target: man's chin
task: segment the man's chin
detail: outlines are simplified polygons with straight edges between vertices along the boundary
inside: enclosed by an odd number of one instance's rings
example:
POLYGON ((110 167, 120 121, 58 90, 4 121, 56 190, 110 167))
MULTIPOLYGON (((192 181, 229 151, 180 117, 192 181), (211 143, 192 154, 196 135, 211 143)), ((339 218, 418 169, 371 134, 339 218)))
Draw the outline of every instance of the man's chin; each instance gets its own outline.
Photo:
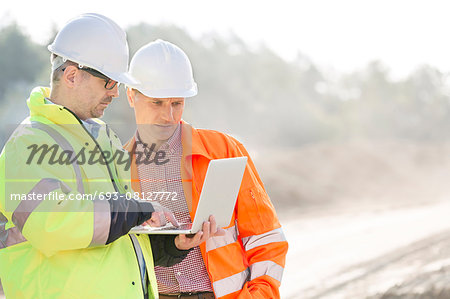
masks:
POLYGON ((158 140, 165 141, 166 141, 172 137, 173 133, 171 134, 154 134, 156 135, 158 140))
POLYGON ((90 118, 99 118, 103 117, 104 113, 102 111, 101 113, 96 113, 91 115, 93 116, 90 118))
POLYGON ((101 109, 97 109, 96 111, 93 111, 92 115, 93 117, 91 118, 101 118, 104 114, 105 111, 107 107, 101 109))
POLYGON ((176 128, 171 127, 165 128, 158 127, 154 127, 153 130, 153 135, 159 140, 168 140, 174 133, 176 128))

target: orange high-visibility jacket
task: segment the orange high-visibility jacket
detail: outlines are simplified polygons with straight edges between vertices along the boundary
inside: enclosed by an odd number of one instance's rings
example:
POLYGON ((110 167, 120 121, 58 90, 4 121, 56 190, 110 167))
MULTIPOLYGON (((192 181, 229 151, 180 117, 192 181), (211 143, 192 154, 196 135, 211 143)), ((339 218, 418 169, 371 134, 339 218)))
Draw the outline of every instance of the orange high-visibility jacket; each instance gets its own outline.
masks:
MULTIPOLYGON (((279 298, 279 288, 285 263, 285 258, 288 248, 288 244, 285 238, 273 206, 252 161, 243 145, 231 136, 213 130, 196 129, 182 121, 182 133, 183 155, 181 161, 181 171, 184 193, 192 220, 195 214, 199 198, 209 161, 215 159, 243 156, 247 156, 248 160, 233 216, 232 225, 226 228, 226 235, 211 238, 200 246, 201 251, 212 285, 216 298, 279 298)), ((131 167, 133 191, 141 192, 135 159, 133 157, 131 167)), ((134 152, 136 143, 134 137, 124 146, 129 152, 134 152)))

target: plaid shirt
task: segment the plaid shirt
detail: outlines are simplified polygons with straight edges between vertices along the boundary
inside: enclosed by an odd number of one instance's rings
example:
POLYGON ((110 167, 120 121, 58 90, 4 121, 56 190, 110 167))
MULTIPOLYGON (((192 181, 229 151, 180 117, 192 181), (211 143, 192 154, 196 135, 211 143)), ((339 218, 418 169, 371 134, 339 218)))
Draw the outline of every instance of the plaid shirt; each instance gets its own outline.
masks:
MULTIPOLYGON (((176 192, 176 196, 160 196, 153 198, 172 211, 177 219, 180 223, 190 223, 191 221, 183 190, 180 169, 182 153, 181 130, 181 126, 178 126, 172 137, 164 144, 160 147, 159 151, 165 151, 168 162, 162 165, 139 163, 137 168, 141 186, 141 191, 145 194, 149 194, 152 192, 176 192)), ((155 271, 158 283, 158 288, 160 293, 165 294, 184 292, 191 292, 212 291, 211 283, 201 254, 200 248, 197 246, 192 250, 182 262, 170 267, 165 267, 155 266, 155 271)), ((141 152, 148 153, 151 145, 145 146, 139 138, 139 134, 136 132, 136 151, 141 152)))

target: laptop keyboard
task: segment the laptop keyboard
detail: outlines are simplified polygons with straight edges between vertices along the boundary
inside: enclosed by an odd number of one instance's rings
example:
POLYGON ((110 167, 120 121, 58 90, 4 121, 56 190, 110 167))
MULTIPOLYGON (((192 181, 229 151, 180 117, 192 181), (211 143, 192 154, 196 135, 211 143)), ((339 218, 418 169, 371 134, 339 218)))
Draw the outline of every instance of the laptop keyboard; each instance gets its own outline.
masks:
POLYGON ((192 223, 186 223, 182 224, 179 224, 181 225, 177 227, 172 225, 173 224, 168 224, 167 226, 159 227, 141 226, 139 228, 143 229, 147 229, 152 231, 171 230, 190 230, 192 227, 192 223))

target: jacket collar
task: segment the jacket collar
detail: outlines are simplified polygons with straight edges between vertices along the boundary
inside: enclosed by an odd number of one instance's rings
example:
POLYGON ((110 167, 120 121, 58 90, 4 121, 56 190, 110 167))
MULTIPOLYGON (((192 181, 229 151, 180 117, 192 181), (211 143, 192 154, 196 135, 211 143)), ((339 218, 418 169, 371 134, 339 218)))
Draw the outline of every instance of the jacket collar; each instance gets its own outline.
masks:
MULTIPOLYGON (((37 87, 32 90, 27 102, 30 112, 30 122, 36 121, 48 124, 65 125, 65 129, 81 139, 81 140, 90 139, 86 130, 82 128, 83 124, 81 122, 73 113, 63 106, 61 105, 46 102, 44 99, 50 97, 50 88, 46 87, 37 87)), ((105 123, 99 119, 95 118, 90 120, 104 127, 105 123)))
POLYGON ((50 96, 50 88, 46 87, 37 87, 33 89, 27 102, 30 112, 30 118, 38 120, 44 118, 55 124, 78 124, 79 122, 75 116, 68 111, 61 105, 50 103, 46 103, 45 98, 50 96))
MULTIPOLYGON (((80 122, 76 116, 68 110, 68 109, 61 105, 53 103, 46 103, 45 98, 48 98, 50 95, 50 88, 46 87, 35 87, 32 91, 27 101, 27 105, 30 111, 30 116, 32 119, 38 119, 45 118, 56 124, 80 124, 80 122)), ((92 122, 100 125, 104 125, 104 122, 97 118, 94 118, 89 120, 92 122)))
POLYGON ((210 155, 206 149, 201 137, 197 129, 193 127, 188 123, 183 120, 181 121, 182 127, 182 132, 183 152, 183 156, 195 155, 199 155, 211 159, 210 155))

